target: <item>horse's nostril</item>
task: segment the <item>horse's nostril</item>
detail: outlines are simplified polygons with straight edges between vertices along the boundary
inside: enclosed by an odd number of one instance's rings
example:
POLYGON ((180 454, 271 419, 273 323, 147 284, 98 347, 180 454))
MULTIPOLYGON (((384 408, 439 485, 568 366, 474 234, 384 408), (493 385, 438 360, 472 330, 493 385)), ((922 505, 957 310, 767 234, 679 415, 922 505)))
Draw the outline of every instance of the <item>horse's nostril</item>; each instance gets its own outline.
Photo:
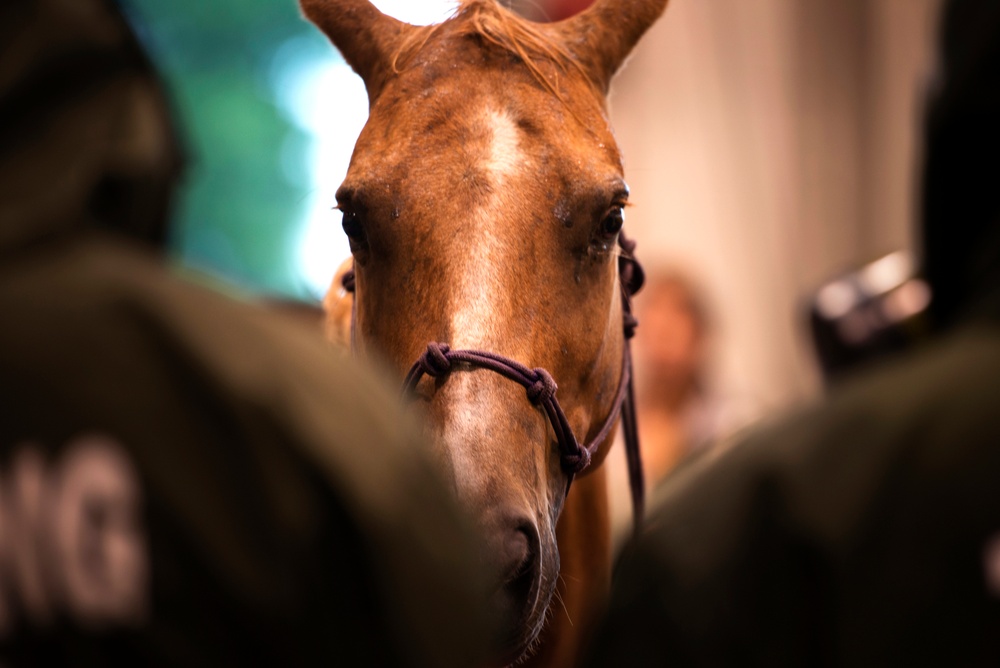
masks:
POLYGON ((493 574, 495 586, 491 603, 501 634, 499 639, 502 647, 512 652, 511 661, 518 656, 530 638, 526 636, 534 626, 533 617, 536 611, 536 600, 538 595, 541 569, 541 550, 539 532, 531 521, 504 513, 494 521, 493 528, 484 546, 487 551, 485 556, 493 574))
POLYGON ((502 572, 501 582, 506 585, 517 579, 531 568, 532 556, 532 548, 528 533, 521 528, 507 533, 504 544, 504 566, 502 572))
POLYGON ((532 580, 539 560, 539 545, 538 534, 532 523, 525 521, 515 521, 508 520, 499 522, 499 526, 494 525, 492 537, 486 545, 486 558, 494 574, 496 587, 510 589, 515 583, 525 579, 532 580))

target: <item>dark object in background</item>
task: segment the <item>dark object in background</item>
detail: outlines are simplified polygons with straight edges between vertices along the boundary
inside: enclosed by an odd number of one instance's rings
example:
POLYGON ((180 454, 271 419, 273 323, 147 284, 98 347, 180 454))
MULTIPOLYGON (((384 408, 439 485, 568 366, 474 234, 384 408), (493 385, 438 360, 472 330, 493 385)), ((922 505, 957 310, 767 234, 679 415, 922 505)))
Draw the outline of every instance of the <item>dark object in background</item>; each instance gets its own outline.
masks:
POLYGON ((18 242, 18 237, 60 233, 86 217, 92 227, 98 226, 159 247, 166 239, 170 200, 181 173, 184 154, 158 77, 112 0, 12 0, 0 6, 0 132, 0 166, 4 171, 0 189, 0 242, 18 242))
POLYGON ((828 384, 875 361, 910 349, 929 333, 928 310, 931 294, 927 283, 915 274, 915 262, 906 251, 897 251, 831 281, 817 291, 809 305, 809 318, 814 347, 824 378, 828 384))
POLYGON ((961 0, 948 3, 938 69, 925 124, 925 163, 921 193, 923 262, 922 271, 935 293, 931 307, 935 328, 945 328, 964 318, 1000 310, 1000 296, 992 288, 1000 283, 1000 161, 1000 21, 1000 4, 994 0, 961 0))

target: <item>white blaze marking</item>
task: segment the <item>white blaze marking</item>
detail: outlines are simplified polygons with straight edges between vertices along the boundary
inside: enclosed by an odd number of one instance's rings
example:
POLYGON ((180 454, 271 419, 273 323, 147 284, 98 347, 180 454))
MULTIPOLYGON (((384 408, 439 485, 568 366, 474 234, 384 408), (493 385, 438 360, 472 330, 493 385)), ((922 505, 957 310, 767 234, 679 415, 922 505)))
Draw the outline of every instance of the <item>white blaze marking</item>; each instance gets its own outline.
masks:
POLYGON ((522 158, 519 147, 518 130, 512 118, 506 113, 488 109, 483 115, 491 135, 489 144, 485 149, 480 167, 493 188, 491 196, 469 216, 472 223, 466 231, 464 265, 459 275, 460 284, 452 318, 452 348, 472 348, 486 343, 495 325, 494 309, 497 296, 503 288, 500 256, 503 249, 503 241, 498 234, 504 217, 505 182, 516 173, 522 158))
MULTIPOLYGON (((504 249, 503 230, 507 182, 516 174, 523 159, 519 145, 518 127, 509 114, 489 108, 484 111, 482 121, 489 129, 489 142, 484 148, 479 166, 492 187, 492 195, 470 214, 470 225, 465 229, 464 258, 457 277, 458 283, 452 308, 450 345, 454 349, 490 349, 496 333, 498 297, 505 288, 502 254, 504 249)), ((462 481, 466 492, 473 492, 486 481, 481 459, 474 454, 486 444, 473 442, 482 432, 483 425, 492 422, 491 416, 483 413, 483 405, 496 406, 489 398, 477 394, 474 384, 479 374, 462 373, 453 375, 449 381, 455 402, 446 423, 444 436, 455 468, 456 478, 462 481)))
POLYGON ((492 182, 497 185, 502 184, 506 177, 516 173, 521 157, 519 146, 518 129, 515 122, 507 113, 491 110, 486 111, 488 122, 492 129, 492 141, 489 151, 489 156, 484 166, 484 170, 491 175, 492 182))

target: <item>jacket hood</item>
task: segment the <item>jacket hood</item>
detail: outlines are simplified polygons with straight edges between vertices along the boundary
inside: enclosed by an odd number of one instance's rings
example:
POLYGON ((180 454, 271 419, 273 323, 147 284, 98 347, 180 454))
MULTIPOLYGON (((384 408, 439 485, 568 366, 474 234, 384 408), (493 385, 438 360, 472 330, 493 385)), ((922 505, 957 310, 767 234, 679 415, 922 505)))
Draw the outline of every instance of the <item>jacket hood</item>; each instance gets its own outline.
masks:
POLYGON ((927 110, 924 179, 922 191, 924 272, 935 294, 931 309, 937 324, 945 327, 983 309, 999 314, 1000 298, 1000 3, 995 0, 951 0, 944 9, 937 76, 927 110))
POLYGON ((0 4, 0 44, 4 45, 0 61, 0 250, 89 224, 105 227, 156 243, 164 241, 170 196, 181 168, 181 154, 160 83, 116 5, 109 0, 6 0, 0 4))

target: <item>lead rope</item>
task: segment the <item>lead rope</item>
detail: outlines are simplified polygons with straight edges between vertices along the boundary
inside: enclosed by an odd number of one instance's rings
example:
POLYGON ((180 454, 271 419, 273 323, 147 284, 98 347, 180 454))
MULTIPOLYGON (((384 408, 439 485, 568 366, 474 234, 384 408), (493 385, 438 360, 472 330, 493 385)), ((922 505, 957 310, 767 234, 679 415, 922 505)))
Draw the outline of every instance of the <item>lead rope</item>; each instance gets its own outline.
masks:
POLYGON ((622 406, 622 427, 625 445, 630 488, 633 508, 634 530, 637 535, 641 528, 645 504, 645 487, 638 430, 633 378, 631 371, 631 340, 639 323, 632 312, 631 298, 641 290, 645 281, 645 274, 641 265, 635 257, 636 242, 621 233, 619 237, 619 244, 622 250, 619 256, 619 275, 623 298, 624 357, 628 360, 629 376, 627 382, 626 394, 622 406))
MULTIPOLYGON (((524 387, 529 401, 542 409, 554 431, 560 450, 562 468, 568 475, 567 493, 574 476, 588 467, 595 452, 606 439, 620 415, 624 435, 635 530, 640 529, 644 510, 644 484, 635 408, 630 343, 638 323, 631 311, 631 297, 640 290, 644 281, 644 272, 634 256, 635 242, 622 235, 618 237, 622 252, 618 257, 620 282, 622 291, 624 344, 619 387, 610 412, 597 435, 585 445, 581 445, 572 430, 556 396, 557 385, 549 372, 542 368, 531 369, 512 359, 491 352, 474 350, 453 350, 445 343, 431 342, 406 374, 402 387, 404 397, 413 392, 424 375, 434 378, 446 377, 452 370, 455 363, 492 371, 524 387)), ((352 269, 342 276, 342 285, 347 292, 355 292, 355 276, 352 269)))

